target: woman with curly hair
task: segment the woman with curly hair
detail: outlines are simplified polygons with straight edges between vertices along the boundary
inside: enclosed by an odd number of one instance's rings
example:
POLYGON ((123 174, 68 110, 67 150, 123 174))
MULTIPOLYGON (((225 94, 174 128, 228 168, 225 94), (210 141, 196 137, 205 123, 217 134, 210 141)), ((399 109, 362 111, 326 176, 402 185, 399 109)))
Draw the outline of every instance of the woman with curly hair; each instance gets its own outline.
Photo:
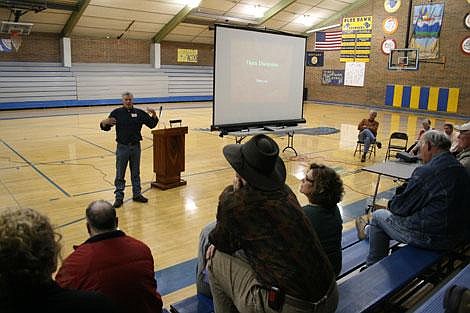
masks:
POLYGON ((46 217, 31 209, 0 209, 0 312, 5 313, 13 312, 18 313, 38 311, 51 313, 60 312, 117 312, 107 299, 98 294, 87 292, 63 289, 53 281, 52 276, 57 267, 57 259, 60 249, 58 242, 59 238, 46 217))
POLYGON ((341 242, 342 236, 342 219, 337 205, 341 200, 344 193, 342 180, 334 170, 326 166, 313 163, 311 163, 301 183, 300 192, 306 195, 310 203, 303 207, 304 211, 309 219, 317 234, 323 248, 331 263, 336 276, 340 273, 342 264, 341 242))

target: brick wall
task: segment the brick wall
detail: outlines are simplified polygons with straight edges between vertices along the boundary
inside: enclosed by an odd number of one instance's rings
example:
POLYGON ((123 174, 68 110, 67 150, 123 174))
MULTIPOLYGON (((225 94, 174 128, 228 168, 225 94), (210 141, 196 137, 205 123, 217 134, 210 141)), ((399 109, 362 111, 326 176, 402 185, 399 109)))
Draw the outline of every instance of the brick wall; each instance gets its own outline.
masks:
MULTIPOLYGON (((323 69, 344 69, 344 63, 339 62, 339 51, 325 52, 325 65, 321 68, 306 67, 305 85, 309 90, 308 98, 318 100, 365 104, 384 105, 386 84, 395 84, 442 87, 455 87, 460 89, 458 113, 470 115, 470 57, 463 54, 460 49, 460 43, 466 36, 470 36, 470 31, 465 28, 463 24, 464 17, 470 8, 469 4, 465 1, 445 1, 444 16, 440 40, 440 55, 445 58, 445 64, 420 63, 419 71, 388 71, 387 66, 388 56, 381 52, 381 43, 384 38, 395 38, 398 48, 405 48, 408 9, 410 4, 410 0, 403 0, 400 9, 394 13, 387 13, 384 9, 384 1, 376 1, 370 0, 367 4, 346 16, 358 16, 373 15, 373 32, 370 63, 366 63, 365 80, 364 87, 334 86, 327 86, 321 85, 321 74, 323 69), (388 16, 395 16, 399 22, 398 31, 391 35, 384 35, 382 28, 382 21, 388 16)), ((312 52, 314 44, 314 35, 308 39, 307 50, 312 52)), ((418 5, 423 1, 412 0, 418 5)))
POLYGON ((71 41, 72 57, 72 63, 110 63, 133 64, 148 64, 150 56, 150 41, 129 39, 97 39, 82 37, 72 37, 71 41))
POLYGON ((18 52, 4 53, 0 53, 0 61, 10 61, 33 62, 60 62, 60 47, 59 36, 58 34, 42 33, 31 33, 30 35, 22 37, 22 43, 18 52))
MULTIPOLYGON (((72 62, 77 63, 110 63, 133 64, 149 64, 151 40, 115 39, 99 39, 83 37, 72 37, 71 41, 72 57, 72 62)), ((58 34, 42 33, 33 33, 29 36, 24 36, 22 45, 18 52, 6 53, 0 53, 0 61, 43 62, 61 62, 60 53, 60 39, 58 34)), ((202 65, 209 66, 213 65, 213 45, 176 42, 161 42, 161 65, 202 65), (198 49, 198 63, 177 63, 177 48, 198 49)))

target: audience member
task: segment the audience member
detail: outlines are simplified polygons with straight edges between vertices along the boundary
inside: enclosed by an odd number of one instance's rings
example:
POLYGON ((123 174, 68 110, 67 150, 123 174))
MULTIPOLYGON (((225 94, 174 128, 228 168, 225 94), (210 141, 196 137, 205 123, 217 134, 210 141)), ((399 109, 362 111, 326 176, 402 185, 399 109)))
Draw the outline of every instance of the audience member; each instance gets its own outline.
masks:
POLYGON ((417 137, 415 143, 410 146, 407 151, 408 152, 413 154, 416 155, 419 153, 420 143, 420 141, 422 137, 427 131, 431 130, 431 121, 428 119, 427 119, 422 122, 422 128, 419 132, 417 137))
POLYGON ((455 131, 454 130, 453 124, 449 123, 445 123, 444 126, 444 132, 449 140, 451 141, 451 147, 449 150, 451 153, 455 155, 458 151, 459 150, 458 137, 458 133, 455 131))
POLYGON ((31 209, 0 209, 0 313, 19 313, 42 312, 54 313, 71 312, 94 312, 98 313, 117 312, 109 300, 98 294, 90 292, 63 289, 53 281, 52 276, 57 266, 57 259, 60 248, 58 242, 59 236, 55 233, 46 217, 31 209))
POLYGON ((332 265, 336 276, 340 273, 342 265, 342 253, 341 249, 342 231, 342 218, 337 204, 341 201, 344 192, 342 180, 334 170, 326 166, 312 163, 302 181, 300 192, 306 195, 309 200, 309 204, 303 207, 304 211, 312 224, 319 238, 320 242, 332 265))
POLYGON ((156 290, 157 286, 154 274, 154 262, 150 249, 143 243, 127 235, 122 231, 117 229, 118 221, 115 208, 108 201, 100 200, 91 203, 86 210, 87 228, 90 238, 79 246, 75 247, 75 251, 66 258, 55 278, 61 287, 67 288, 100 292, 112 299, 126 313, 153 313, 162 311, 162 301, 160 295, 156 290))
POLYGON ((456 126, 456 129, 459 130, 460 134, 458 136, 458 143, 459 147, 462 151, 457 155, 457 158, 462 165, 466 168, 466 170, 469 174, 470 176, 470 122, 468 122, 460 126, 456 126))
POLYGON ((301 208, 294 194, 285 183, 286 175, 285 165, 279 156, 279 148, 272 139, 264 135, 256 135, 243 145, 235 144, 224 147, 224 155, 236 172, 233 185, 226 187, 219 198, 216 227, 210 234, 211 245, 207 251, 209 278, 216 313, 241 312, 245 313, 260 312, 334 312, 337 306, 338 296, 334 273, 315 232, 301 208))
POLYGON ((216 222, 211 222, 203 228, 200 234, 199 241, 198 253, 196 269, 196 285, 197 293, 204 295, 208 297, 212 297, 210 286, 207 273, 206 264, 207 266, 206 257, 206 252, 210 245, 209 239, 209 235, 211 231, 215 228, 216 222))
POLYGON ((368 153, 371 144, 376 143, 379 150, 381 147, 381 142, 376 142, 377 132, 379 124, 375 119, 378 113, 372 109, 369 113, 369 119, 364 119, 359 123, 358 127, 359 133, 358 137, 359 141, 364 142, 364 149, 363 153, 361 157, 361 162, 365 162, 367 153, 368 153))
POLYGON ((438 131, 430 130, 423 135, 420 148, 422 160, 425 164, 414 171, 408 183, 398 188, 395 195, 388 204, 389 210, 381 209, 373 212, 370 224, 366 226, 366 221, 362 218, 355 219, 359 238, 369 237, 370 247, 366 265, 371 265, 388 255, 389 249, 389 240, 392 239, 419 247, 440 250, 451 249, 457 245, 470 242, 470 227, 470 198, 467 194, 470 189, 470 177, 465 171, 463 167, 449 152, 450 142, 444 133, 438 131))

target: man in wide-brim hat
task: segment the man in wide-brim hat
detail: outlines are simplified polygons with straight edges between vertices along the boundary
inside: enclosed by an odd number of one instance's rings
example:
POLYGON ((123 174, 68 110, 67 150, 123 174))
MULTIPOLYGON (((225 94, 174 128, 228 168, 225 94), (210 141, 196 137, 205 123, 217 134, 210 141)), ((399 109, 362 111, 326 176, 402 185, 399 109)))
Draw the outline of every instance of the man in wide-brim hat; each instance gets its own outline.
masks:
POLYGON ((296 197, 286 183, 286 169, 283 161, 279 156, 279 148, 275 141, 264 135, 257 135, 244 144, 227 145, 223 150, 224 156, 236 172, 233 185, 226 187, 219 198, 216 227, 209 235, 211 246, 207 252, 210 284, 216 312, 263 312, 267 311, 292 312, 335 312, 338 299, 337 288, 332 268, 311 225, 304 214, 296 197))

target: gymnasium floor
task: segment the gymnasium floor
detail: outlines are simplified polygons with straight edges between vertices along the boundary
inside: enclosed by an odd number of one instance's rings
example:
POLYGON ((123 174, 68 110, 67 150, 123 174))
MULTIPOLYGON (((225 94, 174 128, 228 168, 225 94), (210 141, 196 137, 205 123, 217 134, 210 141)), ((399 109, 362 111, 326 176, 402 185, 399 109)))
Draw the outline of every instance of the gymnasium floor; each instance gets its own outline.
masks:
MULTIPOLYGON (((90 201, 100 199, 114 201, 115 141, 115 131, 104 132, 99 129, 99 123, 114 107, 88 107, 79 108, 9 111, 0 113, 0 207, 31 207, 47 215, 62 236, 62 257, 68 256, 72 249, 72 245, 82 243, 87 237, 83 211, 90 201)), ((150 183, 154 177, 152 166, 152 135, 148 128, 143 129, 141 176, 144 195, 150 199, 148 204, 132 203, 130 186, 126 187, 126 196, 124 206, 118 209, 119 225, 125 232, 145 242, 152 250, 156 263, 156 272, 170 273, 169 269, 186 270, 196 256, 199 231, 206 224, 215 219, 218 195, 232 181, 233 173, 221 152, 224 145, 234 143, 234 138, 227 136, 220 138, 217 133, 208 131, 211 124, 212 110, 210 103, 179 103, 164 105, 163 119, 158 127, 163 127, 164 122, 179 117, 190 128, 186 140, 186 171, 182 174, 188 185, 166 191, 150 188, 150 183)), ((296 156, 289 150, 282 154, 287 167, 287 183, 296 193, 301 204, 306 204, 307 200, 298 190, 305 167, 311 162, 322 163, 334 168, 341 176, 345 185, 345 193, 341 207, 345 228, 351 227, 351 219, 363 212, 366 200, 375 191, 376 175, 361 171, 360 155, 353 156, 357 135, 357 123, 368 115, 368 108, 347 106, 306 103, 304 113, 308 127, 332 127, 341 131, 334 134, 320 136, 294 135, 294 147, 300 155, 296 156)), ((406 112, 379 110, 377 119, 380 123, 378 138, 385 145, 367 164, 383 161, 389 136, 394 131, 406 131, 413 142, 424 118, 431 118, 433 128, 441 129, 444 122, 462 124, 466 120, 435 115, 429 116, 406 112)), ((175 276, 177 290, 164 295, 165 307, 174 302, 195 293, 195 285, 179 282, 175 276)), ((386 192, 397 185, 392 179, 382 179, 379 192, 386 192)), ((287 137, 274 137, 281 149, 287 145, 287 137)))

